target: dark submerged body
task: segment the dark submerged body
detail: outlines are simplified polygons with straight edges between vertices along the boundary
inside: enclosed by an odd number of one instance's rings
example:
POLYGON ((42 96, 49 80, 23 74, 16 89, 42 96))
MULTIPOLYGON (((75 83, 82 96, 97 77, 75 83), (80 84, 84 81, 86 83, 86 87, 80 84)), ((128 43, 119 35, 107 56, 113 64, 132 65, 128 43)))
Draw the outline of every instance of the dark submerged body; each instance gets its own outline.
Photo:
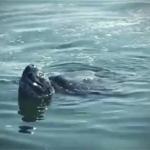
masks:
POLYGON ((71 81, 66 79, 62 76, 61 75, 59 76, 55 76, 49 77, 49 81, 50 80, 52 85, 54 88, 56 92, 57 93, 61 93, 73 95, 83 95, 87 94, 87 92, 88 88, 84 85, 76 82, 75 81, 71 81))

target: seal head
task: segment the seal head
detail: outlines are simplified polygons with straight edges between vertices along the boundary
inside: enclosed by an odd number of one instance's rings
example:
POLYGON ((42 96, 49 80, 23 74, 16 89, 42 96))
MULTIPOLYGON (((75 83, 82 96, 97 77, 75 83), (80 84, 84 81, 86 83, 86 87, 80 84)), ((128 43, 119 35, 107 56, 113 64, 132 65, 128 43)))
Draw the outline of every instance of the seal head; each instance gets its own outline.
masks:
POLYGON ((25 98, 40 99, 51 98, 52 94, 54 93, 54 89, 51 84, 50 80, 46 77, 44 73, 39 70, 35 65, 31 64, 24 69, 22 76, 19 82, 19 97, 25 98))

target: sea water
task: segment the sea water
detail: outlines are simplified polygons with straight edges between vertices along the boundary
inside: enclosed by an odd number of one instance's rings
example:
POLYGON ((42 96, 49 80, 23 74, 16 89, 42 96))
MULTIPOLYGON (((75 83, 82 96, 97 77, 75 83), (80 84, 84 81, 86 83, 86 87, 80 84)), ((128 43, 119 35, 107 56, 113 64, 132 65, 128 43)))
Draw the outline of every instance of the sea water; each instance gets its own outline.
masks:
POLYGON ((150 150, 150 2, 147 0, 126 0, 122 1, 116 0, 1 0, 0 3, 0 150, 150 150), (52 98, 51 102, 41 114, 41 118, 31 122, 23 121, 22 116, 19 112, 18 99, 18 82, 24 68, 31 63, 36 65, 48 74, 66 74, 71 73, 74 80, 84 79, 91 82, 93 87, 98 86, 100 91, 106 93, 101 95, 87 95, 87 96, 55 94, 52 98), (99 80, 98 85, 92 82, 95 79, 99 80))

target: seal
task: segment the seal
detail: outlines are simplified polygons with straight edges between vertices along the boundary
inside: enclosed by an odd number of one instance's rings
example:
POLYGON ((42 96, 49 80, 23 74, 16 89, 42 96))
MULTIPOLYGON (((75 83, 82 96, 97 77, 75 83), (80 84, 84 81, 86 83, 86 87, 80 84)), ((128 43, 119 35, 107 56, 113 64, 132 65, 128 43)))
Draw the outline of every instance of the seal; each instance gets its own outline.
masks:
POLYGON ((91 90, 88 85, 73 81, 65 79, 66 78, 61 75, 48 77, 34 65, 33 64, 29 64, 24 70, 22 74, 22 76, 19 82, 19 97, 31 99, 50 99, 53 94, 56 93, 63 93, 73 95, 79 95, 96 94, 100 94, 100 92, 99 91, 91 90))
MULTIPOLYGON (((96 91, 89 88, 89 84, 83 84, 80 82, 76 82, 69 79, 66 79, 65 76, 60 75, 56 76, 52 76, 48 77, 40 70, 35 66, 35 65, 31 64, 25 68, 19 81, 18 96, 18 101, 19 109, 18 114, 22 115, 22 120, 26 122, 34 122, 34 121, 43 119, 44 115, 44 113, 47 109, 49 104, 50 104, 52 96, 55 93, 60 93, 72 95, 80 95, 84 96, 88 94, 102 94, 98 91, 96 91)), ((23 128, 25 127, 21 128, 20 132, 25 132, 23 128)))

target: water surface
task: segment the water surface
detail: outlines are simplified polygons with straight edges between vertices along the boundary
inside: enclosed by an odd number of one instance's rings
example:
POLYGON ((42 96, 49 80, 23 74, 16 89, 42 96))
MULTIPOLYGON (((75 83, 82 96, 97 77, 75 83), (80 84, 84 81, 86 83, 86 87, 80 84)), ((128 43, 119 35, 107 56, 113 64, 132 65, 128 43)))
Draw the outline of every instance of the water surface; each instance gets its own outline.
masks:
POLYGON ((150 27, 150 2, 147 0, 124 0, 126 1, 110 0, 105 1, 97 0, 49 0, 0 0, 0 86, 0 150, 56 150, 65 149, 92 150, 112 150, 116 149, 123 150, 150 150, 150 100, 150 27), (77 80, 82 79, 93 80, 98 79, 98 85, 92 81, 93 86, 98 86, 100 91, 105 92, 105 94, 99 95, 89 95, 85 97, 79 96, 72 96, 57 94, 53 96, 51 104, 47 106, 47 109, 41 114, 41 118, 34 122, 26 122, 22 120, 22 116, 18 112, 18 81, 25 66, 31 63, 35 64, 48 74, 72 74, 72 78, 77 80))

